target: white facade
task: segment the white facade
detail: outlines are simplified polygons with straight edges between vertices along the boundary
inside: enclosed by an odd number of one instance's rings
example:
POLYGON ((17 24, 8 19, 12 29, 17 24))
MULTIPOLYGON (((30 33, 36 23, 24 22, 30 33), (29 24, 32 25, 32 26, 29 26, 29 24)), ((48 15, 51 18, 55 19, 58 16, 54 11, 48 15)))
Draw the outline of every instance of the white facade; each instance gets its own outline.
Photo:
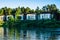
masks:
POLYGON ((27 14, 27 20, 36 20, 36 15, 34 14, 27 14))
POLYGON ((51 19, 51 14, 40 14, 38 17, 38 19, 51 19))
POLYGON ((5 16, 0 16, 0 20, 3 20, 3 17, 5 16))
MULTIPOLYGON (((39 14, 38 16, 38 20, 45 19, 51 19, 51 14, 49 13, 42 13, 44 14, 39 14)), ((27 14, 27 20, 36 20, 36 14, 27 14)), ((52 16, 53 18, 53 15, 52 16)))
MULTIPOLYGON (((51 19, 51 14, 49 13, 42 13, 44 14, 40 14, 37 16, 38 18, 38 20, 45 19, 51 19)), ((37 14, 27 14, 26 16, 26 20, 36 20, 36 15, 37 14)), ((4 15, 2 16, 0 16, 0 20, 3 20, 4 19, 4 15)), ((18 15, 22 18, 20 19, 23 20, 23 14, 18 15)), ((8 21, 9 16, 14 17, 12 15, 8 15, 7 18, 8 21)), ((53 15, 52 16, 53 18, 53 15)))

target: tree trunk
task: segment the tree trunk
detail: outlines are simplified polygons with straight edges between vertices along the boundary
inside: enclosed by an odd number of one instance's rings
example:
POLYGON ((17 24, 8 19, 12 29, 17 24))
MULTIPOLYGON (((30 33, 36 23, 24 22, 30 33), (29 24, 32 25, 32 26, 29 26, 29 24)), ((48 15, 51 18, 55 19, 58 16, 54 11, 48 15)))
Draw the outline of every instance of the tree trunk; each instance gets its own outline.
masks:
POLYGON ((7 13, 4 9, 4 19, 2 20, 7 21, 7 13))
POLYGON ((24 20, 26 20, 27 13, 26 15, 24 12, 23 19, 24 20))
POLYGON ((36 14, 36 20, 38 20, 38 14, 36 14))

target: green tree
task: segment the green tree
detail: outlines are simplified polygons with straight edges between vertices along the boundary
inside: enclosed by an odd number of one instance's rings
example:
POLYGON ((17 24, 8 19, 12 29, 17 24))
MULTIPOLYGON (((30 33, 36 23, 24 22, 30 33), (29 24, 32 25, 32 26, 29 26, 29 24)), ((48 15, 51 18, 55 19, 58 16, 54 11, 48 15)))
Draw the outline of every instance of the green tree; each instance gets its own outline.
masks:
POLYGON ((23 19, 26 20, 26 11, 24 7, 21 7, 21 10, 23 14, 23 19))
POLYGON ((38 15, 40 12, 39 7, 37 7, 35 11, 36 15, 36 20, 38 20, 38 15))
POLYGON ((47 5, 48 11, 51 12, 55 12, 57 9, 56 5, 54 4, 50 4, 52 5, 47 5))
POLYGON ((11 15, 12 9, 10 8, 6 9, 8 10, 8 15, 11 15))
POLYGON ((28 7, 25 8, 25 13, 28 13, 26 14, 30 13, 30 10, 32 10, 28 7))
MULTIPOLYGON (((49 5, 43 6, 42 10, 43 8, 43 12, 49 12, 55 16, 53 18, 57 18, 58 12, 58 10, 55 4, 53 4, 49 5)), ((52 15, 50 16, 52 17, 52 15)))
POLYGON ((47 11, 47 7, 45 6, 43 6, 42 11, 45 12, 47 11))
POLYGON ((0 15, 3 15, 3 9, 4 8, 0 9, 0 15))
POLYGON ((33 9, 29 11, 31 12, 29 13, 35 13, 34 9, 33 9))
POLYGON ((38 6, 35 11, 35 13, 40 13, 40 10, 38 6))
POLYGON ((20 15, 22 12, 21 13, 21 8, 19 7, 17 8, 16 9, 16 16, 15 14, 17 21, 20 17, 20 15))
POLYGON ((43 6, 42 10, 45 12, 53 12, 57 10, 57 8, 55 4, 50 4, 52 5, 47 4, 49 5, 43 6))
POLYGON ((4 21, 7 21, 7 13, 8 15, 7 11, 7 7, 4 7, 3 10, 4 17, 4 21))
POLYGON ((12 9, 11 15, 12 14, 14 18, 15 20, 16 10, 17 9, 12 9))
POLYGON ((42 13, 43 12, 40 8, 40 13, 42 13))
POLYGON ((21 7, 21 12, 24 13, 25 13, 25 8, 23 7, 21 7))
POLYGON ((16 9, 16 14, 17 16, 21 14, 21 8, 19 7, 17 8, 16 9))

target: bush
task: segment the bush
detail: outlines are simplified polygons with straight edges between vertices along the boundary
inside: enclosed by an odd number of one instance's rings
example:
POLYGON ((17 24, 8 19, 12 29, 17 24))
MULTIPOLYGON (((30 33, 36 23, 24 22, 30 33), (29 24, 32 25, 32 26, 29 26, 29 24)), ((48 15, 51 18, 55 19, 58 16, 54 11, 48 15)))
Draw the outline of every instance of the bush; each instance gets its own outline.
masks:
POLYGON ((60 27, 60 21, 52 20, 22 20, 14 21, 11 20, 7 21, 7 24, 4 24, 2 25, 6 25, 11 28, 11 27, 14 28, 25 29, 25 30, 30 29, 34 29, 47 28, 56 28, 60 27))

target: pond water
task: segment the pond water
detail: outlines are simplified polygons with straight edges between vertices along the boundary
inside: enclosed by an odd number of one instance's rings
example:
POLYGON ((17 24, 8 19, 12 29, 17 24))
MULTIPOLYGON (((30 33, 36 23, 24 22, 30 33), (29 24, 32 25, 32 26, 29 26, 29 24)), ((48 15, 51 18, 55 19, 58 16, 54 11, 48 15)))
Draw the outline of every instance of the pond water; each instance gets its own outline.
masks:
POLYGON ((7 28, 0 27, 0 40, 60 40, 60 28, 53 29, 49 28, 45 28, 40 30, 22 30, 15 28, 9 28, 11 29, 7 28))

